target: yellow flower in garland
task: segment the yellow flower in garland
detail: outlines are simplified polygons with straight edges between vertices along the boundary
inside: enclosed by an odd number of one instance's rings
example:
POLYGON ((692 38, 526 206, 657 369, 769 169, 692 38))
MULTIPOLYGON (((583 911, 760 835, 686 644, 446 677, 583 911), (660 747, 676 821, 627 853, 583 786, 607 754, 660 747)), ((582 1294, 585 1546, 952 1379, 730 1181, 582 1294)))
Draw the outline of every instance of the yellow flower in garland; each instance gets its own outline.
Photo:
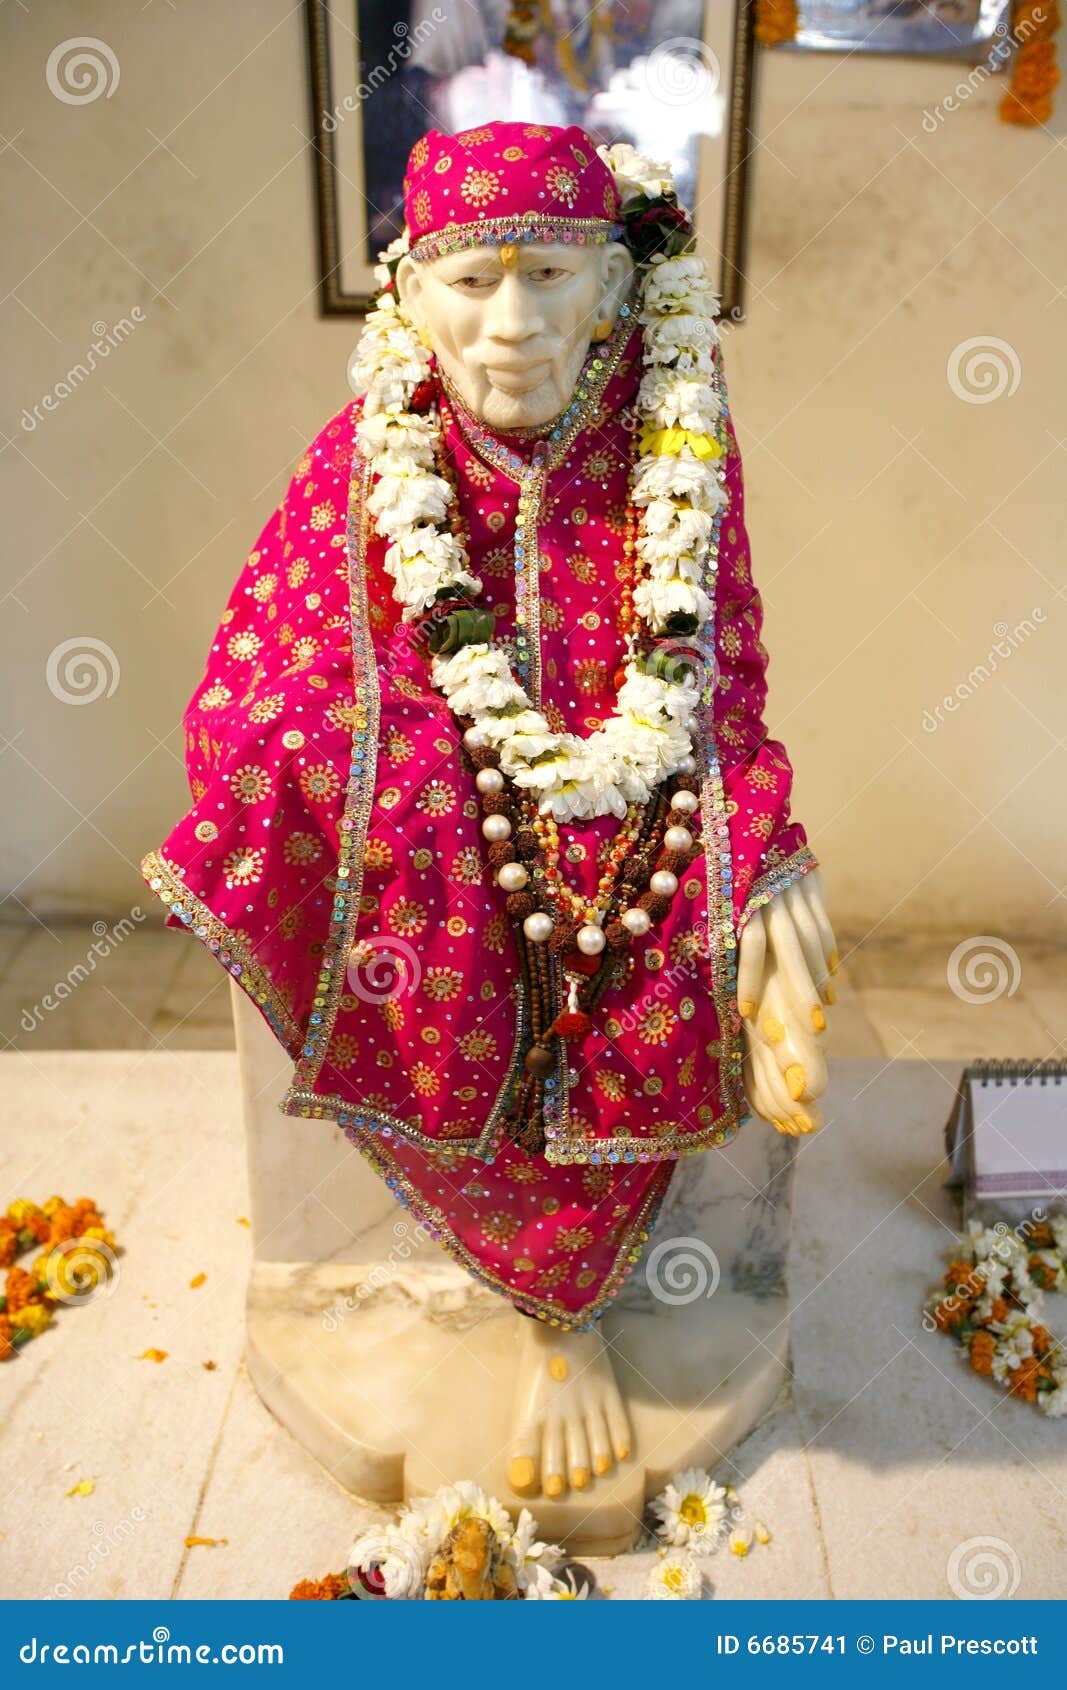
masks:
POLYGON ((93 1198, 78 1198, 72 1205, 55 1195, 41 1207, 26 1200, 17 1200, 0 1219, 0 1265, 7 1269, 0 1284, 0 1362, 11 1359, 19 1346, 40 1335, 51 1324, 56 1305, 90 1300, 97 1287, 113 1274, 115 1237, 103 1224, 103 1218, 93 1198), (39 1243, 45 1246, 29 1272, 13 1264, 13 1257, 39 1243))
POLYGON ((52 1309, 45 1303, 36 1303, 22 1308, 12 1319, 14 1328, 28 1333, 31 1338, 39 1336, 52 1321, 52 1309))
POLYGON ((658 429, 646 427, 641 431, 640 450, 654 456, 679 456, 686 447, 701 461, 722 455, 722 448, 713 435, 676 427, 658 429))

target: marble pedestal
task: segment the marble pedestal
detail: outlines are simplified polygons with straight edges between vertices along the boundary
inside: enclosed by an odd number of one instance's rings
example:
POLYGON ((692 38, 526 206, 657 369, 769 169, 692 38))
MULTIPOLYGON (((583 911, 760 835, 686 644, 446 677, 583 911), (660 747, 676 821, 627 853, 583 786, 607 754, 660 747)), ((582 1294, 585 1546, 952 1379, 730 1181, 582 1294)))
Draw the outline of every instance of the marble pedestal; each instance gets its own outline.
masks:
MULTIPOLYGON (((347 1490, 363 1499, 388 1504, 470 1477, 513 1506, 520 1506, 505 1479, 521 1318, 502 1298, 472 1281, 419 1227, 336 1126, 288 1118, 277 1110, 291 1067, 256 1010, 235 986, 234 1005, 252 1199, 254 1261, 247 1301, 247 1361, 255 1387, 272 1412, 347 1490)), ((636 1541, 645 1500, 684 1464, 714 1466, 771 1411, 788 1375, 788 1309, 784 1283, 795 1143, 752 1121, 734 1145, 680 1163, 644 1260, 602 1325, 633 1420, 634 1457, 589 1490, 533 1505, 543 1535, 587 1555, 621 1552, 636 1541)))

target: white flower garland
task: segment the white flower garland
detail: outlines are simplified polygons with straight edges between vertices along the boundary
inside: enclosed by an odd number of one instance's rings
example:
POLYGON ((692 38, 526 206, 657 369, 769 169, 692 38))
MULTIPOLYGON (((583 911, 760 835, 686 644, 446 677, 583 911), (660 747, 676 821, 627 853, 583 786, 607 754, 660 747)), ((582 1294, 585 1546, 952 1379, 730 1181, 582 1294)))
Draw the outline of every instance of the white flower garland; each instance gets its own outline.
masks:
MULTIPOLYGON (((715 376, 716 298, 704 261, 694 256, 654 259, 645 272, 639 316, 644 332, 644 372, 638 396, 642 454, 635 467, 631 498, 642 514, 636 549, 646 572, 634 591, 634 609, 650 633, 661 637, 677 614, 694 619, 697 638, 712 617, 712 603, 702 586, 717 515, 726 505, 721 403, 715 376)), ((503 648, 482 641, 433 660, 432 679, 456 715, 473 718, 469 744, 497 747, 503 772, 557 820, 625 813, 629 803, 644 803, 668 776, 689 768, 700 688, 685 667, 676 679, 652 676, 630 660, 611 716, 587 738, 554 730, 513 675, 503 648)), ((436 469, 440 423, 409 410, 416 387, 430 376, 431 358, 392 294, 383 292, 369 317, 352 364, 353 385, 366 393, 357 435, 361 452, 377 478, 367 504, 378 534, 389 541, 384 561, 405 620, 414 620, 442 600, 481 592, 464 548, 447 523, 453 491, 436 469)), ((674 191, 669 172, 626 147, 599 148, 624 201, 646 191, 674 191)), ((384 256, 395 257, 407 248, 403 237, 384 256)))
POLYGON ((1067 1216, 1060 1214, 1022 1222, 1013 1231, 1005 1221, 987 1228, 974 1219, 953 1250, 954 1277, 946 1276, 946 1288, 927 1301, 925 1312, 930 1325, 952 1336, 967 1354, 976 1372, 985 1373, 1013 1393, 1026 1376, 1017 1372, 1025 1364, 1044 1363, 1045 1378, 1033 1381, 1032 1399, 1040 1411, 1053 1419, 1067 1415, 1067 1351, 1048 1332, 1044 1324, 1044 1288, 1059 1293, 1067 1292, 1067 1216), (1051 1341, 1050 1347, 1039 1349, 1034 1345, 1039 1333, 1051 1341), (980 1357, 975 1350, 976 1340, 984 1342, 980 1357), (960 1281, 960 1265, 968 1270, 960 1281))
POLYGON ((569 1599, 577 1594, 572 1578, 561 1577, 563 1552, 559 1546, 539 1540, 537 1522, 524 1507, 515 1522, 502 1504, 471 1480, 460 1480, 437 1491, 434 1496, 411 1499, 403 1508, 396 1523, 378 1525, 356 1539, 349 1552, 348 1565, 353 1571, 377 1569, 384 1583, 387 1599, 422 1599, 427 1573, 451 1530, 464 1519, 484 1519, 497 1535, 503 1563, 511 1570, 524 1599, 569 1599))

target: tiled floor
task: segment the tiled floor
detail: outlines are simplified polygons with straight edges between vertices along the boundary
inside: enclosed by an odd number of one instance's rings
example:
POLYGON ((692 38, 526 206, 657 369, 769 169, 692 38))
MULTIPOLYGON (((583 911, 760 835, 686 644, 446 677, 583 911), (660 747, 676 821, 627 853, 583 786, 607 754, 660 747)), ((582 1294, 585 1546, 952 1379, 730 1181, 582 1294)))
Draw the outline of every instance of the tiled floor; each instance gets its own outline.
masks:
MULTIPOLYGON (((225 1049, 233 1047, 227 980, 218 963, 185 934, 166 932, 150 918, 124 935, 104 922, 0 929, 0 1049, 225 1049)), ((979 1056, 1028 1058, 1067 1054, 1067 948, 1020 944, 1011 949, 1000 939, 975 938, 953 962, 957 939, 934 937, 884 941, 844 937, 837 1004, 830 1015, 831 1054, 840 1057, 910 1057, 964 1060, 979 1056)))
MULTIPOLYGON (((251 1243, 236 1061, 227 1052, 133 1051, 0 1054, 0 1083, 11 1117, 28 1128, 0 1139, 0 1185, 5 1191, 89 1191, 100 1198, 123 1246, 111 1294, 59 1314, 51 1329, 4 1368, 0 1452, 0 1597, 284 1597, 298 1577, 343 1567, 349 1542, 377 1516, 344 1493, 265 1410, 241 1365, 243 1300, 251 1243)), ((772 1537, 740 1562, 723 1550, 706 1562, 706 1595, 743 1598, 888 1598, 1010 1594, 1039 1600, 1063 1594, 1063 1502, 1067 1481, 1065 1430, 966 1370, 945 1337, 924 1330, 919 1311, 951 1244, 954 1215, 944 1184, 942 1129, 954 1088, 952 1064, 877 1059, 836 1064, 823 1132, 800 1146, 789 1271, 793 1376, 791 1401, 717 1465, 717 1477, 736 1485, 749 1527, 763 1520, 772 1537)), ((649 1551, 588 1563, 605 1595, 639 1596, 654 1558, 649 1551)))

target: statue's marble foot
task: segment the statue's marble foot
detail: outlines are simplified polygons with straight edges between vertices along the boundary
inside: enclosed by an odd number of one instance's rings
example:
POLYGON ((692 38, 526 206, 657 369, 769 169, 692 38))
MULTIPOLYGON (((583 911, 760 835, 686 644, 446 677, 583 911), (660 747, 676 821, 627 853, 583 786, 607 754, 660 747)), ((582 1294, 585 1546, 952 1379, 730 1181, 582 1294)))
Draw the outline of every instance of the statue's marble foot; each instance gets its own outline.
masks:
POLYGON ((608 1349, 599 1331, 562 1333, 537 1320, 518 1316, 522 1329, 514 1399, 513 1421, 515 1428, 508 1471, 509 1484, 518 1495, 560 1498, 569 1486, 582 1492, 594 1477, 609 1474, 616 1460, 623 1463, 632 1453, 630 1422, 616 1381, 608 1349))

